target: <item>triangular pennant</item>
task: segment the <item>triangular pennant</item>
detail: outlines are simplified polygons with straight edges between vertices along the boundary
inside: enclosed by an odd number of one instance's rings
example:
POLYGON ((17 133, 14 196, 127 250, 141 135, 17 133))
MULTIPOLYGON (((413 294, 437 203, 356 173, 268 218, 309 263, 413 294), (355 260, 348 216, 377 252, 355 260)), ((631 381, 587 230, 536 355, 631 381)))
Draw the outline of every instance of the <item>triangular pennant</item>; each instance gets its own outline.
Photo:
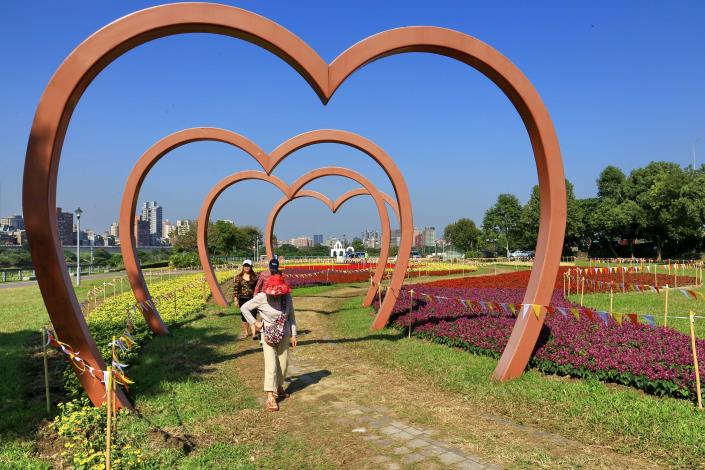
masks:
POLYGON ((652 315, 644 315, 643 317, 647 324, 648 324, 653 327, 655 324, 654 316, 652 315))
POLYGON ((541 305, 536 304, 532 304, 532 308, 535 315, 538 320, 540 317, 541 309, 541 305))
POLYGON ((615 320, 617 324, 621 325, 622 323, 622 314, 613 312, 612 315, 615 320))

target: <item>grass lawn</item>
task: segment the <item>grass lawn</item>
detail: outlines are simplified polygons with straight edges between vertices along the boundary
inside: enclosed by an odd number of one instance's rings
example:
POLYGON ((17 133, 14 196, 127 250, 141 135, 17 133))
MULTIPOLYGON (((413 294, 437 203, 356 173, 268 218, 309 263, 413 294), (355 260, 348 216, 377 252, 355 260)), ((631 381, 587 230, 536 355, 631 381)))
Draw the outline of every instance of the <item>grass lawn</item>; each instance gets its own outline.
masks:
MULTIPOLYGON (((0 458, 0 467, 16 460, 19 456, 26 455, 32 450, 37 426, 46 416, 43 377, 43 363, 41 357, 41 327, 50 321, 37 285, 21 287, 6 287, 0 290, 0 374, 0 458)), ((89 290, 98 285, 102 286, 105 279, 95 279, 87 278, 82 281, 82 285, 74 290, 80 300, 85 299, 89 290)), ((54 359, 51 363, 51 387, 55 397, 59 390, 59 380, 56 371, 60 362, 54 359)))
POLYGON ((702 467, 705 460, 705 413, 698 411, 691 402, 668 398, 656 398, 635 390, 594 381, 577 380, 547 375, 529 370, 519 379, 504 383, 491 382, 489 378, 496 364, 496 360, 414 338, 406 339, 404 334, 392 329, 372 334, 369 329, 371 309, 359 307, 359 298, 349 300, 344 307, 344 315, 334 315, 329 318, 340 337, 368 339, 350 345, 359 349, 366 357, 391 369, 401 370, 410 377, 426 380, 447 390, 459 393, 472 409, 508 417, 515 422, 559 434, 567 438, 596 446, 604 446, 624 454, 637 454, 675 467, 688 468, 702 467), (390 341, 384 338, 396 334, 400 336, 399 341, 390 341))
MULTIPOLYGON (((645 293, 634 292, 618 293, 613 294, 613 311, 619 313, 636 313, 653 315, 657 325, 664 325, 665 294, 663 290, 658 293, 649 292, 645 293)), ((705 316, 705 301, 701 299, 695 300, 691 298, 686 298, 678 289, 670 289, 668 296, 668 316, 688 317, 688 313, 692 310, 696 315, 705 316)), ((604 311, 609 311, 610 305, 610 293, 597 293, 595 294, 585 294, 582 305, 604 311)), ((690 335, 689 319, 668 318, 666 324, 686 334, 690 335)), ((695 320, 695 334, 699 337, 705 337, 705 318, 695 320)), ((580 295, 570 295, 569 299, 576 304, 580 304, 580 295)), ((705 292, 705 288, 701 287, 693 289, 699 292, 705 292)))
MULTIPOLYGON (((216 365, 232 359, 232 343, 239 332, 235 330, 234 314, 214 314, 223 310, 210 306, 209 311, 192 317, 173 330, 171 336, 152 338, 141 351, 138 361, 130 365, 130 377, 136 381, 133 390, 139 414, 119 418, 122 431, 144 451, 146 468, 162 468, 170 466, 192 469, 219 466, 226 468, 275 468, 278 464, 278 451, 297 458, 303 468, 317 468, 329 466, 318 453, 312 452, 301 443, 284 435, 276 437, 275 442, 264 451, 256 440, 239 445, 226 424, 218 421, 228 415, 231 420, 248 419, 246 410, 260 409, 260 405, 233 372, 216 365), (208 442, 199 442, 199 452, 191 454, 194 436, 208 434, 208 442), (250 460, 253 455, 257 455, 257 466, 250 460), (244 418, 236 416, 244 411, 244 418)), ((37 452, 38 431, 46 420, 40 328, 50 322, 37 285, 0 289, 0 297, 3 307, 0 311, 0 455, 0 468, 50 468, 50 464, 34 456, 37 452)), ((50 382, 53 402, 64 399, 59 374, 65 359, 55 352, 50 363, 50 382)), ((104 280, 86 278, 75 291, 81 301, 94 286, 102 286, 104 280)), ((317 286, 297 289, 294 295, 312 295, 341 286, 317 286)), ((53 406, 51 419, 58 410, 53 406)))

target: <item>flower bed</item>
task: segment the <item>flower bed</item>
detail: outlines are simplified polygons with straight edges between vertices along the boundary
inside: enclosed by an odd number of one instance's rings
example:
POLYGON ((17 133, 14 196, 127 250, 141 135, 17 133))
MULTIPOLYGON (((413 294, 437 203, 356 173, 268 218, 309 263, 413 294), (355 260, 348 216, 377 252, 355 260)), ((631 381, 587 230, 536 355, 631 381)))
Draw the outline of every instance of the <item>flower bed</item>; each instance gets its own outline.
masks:
MULTIPOLYGON (((695 374, 689 336, 670 328, 657 328, 625 321, 619 324, 612 318, 608 318, 606 323, 596 322, 583 315, 578 320, 570 314, 556 314, 547 315, 541 337, 529 366, 545 372, 578 377, 589 377, 635 387, 652 394, 694 399, 695 395, 695 374)), ((441 343, 465 349, 474 353, 498 357, 505 348, 516 320, 508 309, 495 307, 500 304, 522 303, 528 274, 516 273, 448 280, 405 286, 393 314, 394 325, 405 329, 411 326, 413 334, 441 343), (492 308, 480 308, 475 302, 468 307, 458 299, 463 299, 498 303, 492 308), (408 292, 412 287, 417 293, 410 313, 408 292), (417 295, 421 292, 430 296, 421 298, 417 295)), ((555 289, 550 306, 570 308, 574 306, 563 298, 562 289, 555 289)), ((705 358, 705 340, 699 338, 696 342, 699 357, 705 358)), ((701 376, 705 377, 705 359, 701 359, 700 368, 701 376)))
MULTIPOLYGON (((522 270, 490 276, 481 276, 442 280, 430 282, 426 286, 457 288, 484 288, 503 287, 526 288, 531 271, 527 270, 522 270)), ((617 272, 596 275, 592 274, 585 275, 585 293, 602 292, 609 292, 611 282, 615 291, 621 290, 622 274, 617 272)), ((635 286, 649 286, 654 285, 654 275, 645 273, 624 273, 624 280, 627 290, 635 290, 635 286)), ((676 283, 675 276, 666 274, 658 274, 656 280, 658 286, 691 285, 695 284, 695 278, 687 276, 678 276, 678 283, 676 283)), ((575 290, 575 268, 561 267, 557 276, 554 288, 563 290, 563 275, 571 270, 571 290, 575 290)))

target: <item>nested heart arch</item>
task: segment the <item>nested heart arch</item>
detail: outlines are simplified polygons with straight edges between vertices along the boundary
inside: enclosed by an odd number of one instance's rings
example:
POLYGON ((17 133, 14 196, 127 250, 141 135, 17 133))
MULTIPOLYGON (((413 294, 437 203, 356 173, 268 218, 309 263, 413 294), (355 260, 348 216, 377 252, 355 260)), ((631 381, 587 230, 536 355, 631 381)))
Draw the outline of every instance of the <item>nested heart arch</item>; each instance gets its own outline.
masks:
MULTIPOLYGON (((177 3, 148 8, 116 20, 92 35, 74 49, 51 78, 38 103, 28 143, 23 185, 23 208, 32 257, 42 295, 55 328, 65 341, 81 349, 82 354, 97 368, 103 368, 104 364, 89 333, 71 284, 58 235, 58 224, 56 218, 56 191, 58 168, 64 139, 73 111, 87 87, 101 71, 122 54, 146 42, 166 36, 189 33, 209 33, 226 35, 253 43, 275 54, 296 69, 325 104, 344 81, 354 72, 369 63, 387 56, 408 52, 428 52, 456 59, 480 71, 499 87, 517 110, 528 132, 536 162, 540 191, 540 222, 535 261, 523 303, 547 305, 550 300, 560 260, 566 223, 566 200, 564 175, 558 140, 549 114, 535 88, 519 69, 494 48, 464 33, 436 27, 406 27, 382 32, 364 39, 342 53, 329 65, 301 39, 273 21, 239 8, 209 3, 177 3)), ((544 318, 543 312, 539 317, 525 315, 518 319, 493 375, 501 380, 519 376, 525 369, 537 340, 544 318)), ((103 402, 101 384, 83 375, 81 381, 95 405, 103 402)), ((409 205, 399 200, 402 218, 411 215, 409 205)), ((408 260, 399 257, 398 264, 407 264, 408 260)), ((118 399, 125 405, 124 395, 118 399)))
MULTIPOLYGON (((360 174, 350 169, 338 167, 323 167, 307 173, 296 180, 292 185, 288 186, 277 177, 256 171, 243 171, 229 175, 214 185, 204 200, 199 215, 197 226, 197 237, 198 253, 205 277, 215 301, 222 306, 228 306, 228 302, 224 295, 215 275, 209 256, 207 242, 207 231, 211 210, 217 199, 227 188, 242 181, 256 179, 270 182, 279 188, 284 194, 284 198, 290 200, 300 196, 303 191, 303 186, 317 179, 327 176, 341 176, 352 180, 362 185, 366 192, 372 196, 379 215, 382 233, 386 241, 387 256, 391 231, 389 218, 385 204, 385 200, 372 182, 360 174)), ((387 263, 387 259, 381 256, 373 277, 373 281, 363 302, 367 305, 371 304, 376 290, 375 286, 381 283, 387 263)), ((322 200, 333 210, 338 207, 326 197, 315 192, 307 194, 322 200)), ((391 280, 390 287, 394 291, 398 292, 403 282, 403 277, 391 280)), ((386 296, 387 304, 393 308, 394 304, 392 296, 386 296)), ((384 301, 376 316, 380 316, 384 301)))
MULTIPOLYGON (((363 188, 357 188, 348 191, 334 201, 331 200, 319 192, 307 190, 302 190, 295 196, 290 198, 286 196, 282 197, 274 206, 270 212, 265 228, 265 239, 264 241, 267 257, 271 259, 274 255, 273 240, 273 236, 274 226, 277 218, 282 209, 293 200, 304 197, 309 197, 317 199, 323 202, 330 208, 333 213, 337 212, 341 205, 354 197, 366 195, 378 197, 363 188)), ((383 229, 380 244, 380 252, 377 264, 376 271, 379 275, 375 275, 362 304, 364 306, 368 306, 372 304, 377 288, 376 281, 382 279, 388 262, 390 246, 391 246, 391 232, 385 232, 383 229)), ((378 190, 378 196, 388 205, 393 209, 398 221, 399 217, 399 210, 395 200, 387 194, 378 190)), ((388 218, 388 213, 385 209, 385 214, 388 218)))
MULTIPOLYGON (((269 174, 286 158, 299 149, 320 143, 335 143, 352 147, 362 151, 374 159, 390 178, 399 178, 392 182, 398 201, 410 201, 407 188, 400 171, 391 157, 372 141, 352 132, 332 129, 322 129, 306 132, 289 139, 273 150, 269 155, 250 139, 231 131, 218 128, 204 127, 202 128, 190 128, 175 132, 159 140, 153 145, 139 158, 129 175, 123 193, 120 212, 119 227, 120 245, 126 271, 136 301, 144 306, 142 312, 146 322, 155 334, 167 334, 168 330, 151 299, 138 258, 134 230, 136 207, 140 189, 148 173, 158 161, 171 151, 189 143, 201 141, 214 141, 228 144, 240 149, 256 160, 265 172, 269 174)), ((397 210, 397 215, 403 235, 406 228, 408 237, 412 236, 412 219, 403 224, 399 214, 397 201, 394 206, 397 210)), ((211 288, 217 301, 220 297, 220 289, 211 288)), ((394 306, 389 306, 381 313, 388 316, 394 306)), ((365 297, 371 302, 372 294, 365 297)), ((404 255, 400 246, 400 254, 404 255)))

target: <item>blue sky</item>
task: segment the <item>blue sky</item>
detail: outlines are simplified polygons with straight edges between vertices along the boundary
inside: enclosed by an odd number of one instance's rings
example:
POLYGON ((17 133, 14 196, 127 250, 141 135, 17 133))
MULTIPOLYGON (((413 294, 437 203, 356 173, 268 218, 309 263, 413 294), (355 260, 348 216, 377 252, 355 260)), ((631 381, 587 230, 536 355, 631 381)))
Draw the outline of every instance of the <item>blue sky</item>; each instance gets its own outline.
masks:
MULTIPOLYGON (((404 54, 373 63, 349 79, 325 108, 300 76, 274 56, 250 44, 220 36, 184 35, 161 39, 132 50, 110 65, 90 86, 78 106, 69 128, 60 165, 58 204, 65 208, 83 207, 85 226, 101 231, 117 218, 121 193, 132 165, 152 143, 171 132, 193 126, 220 126, 248 136, 268 151, 295 134, 318 128, 338 128, 357 132, 377 142, 396 160, 410 186, 416 225, 442 227, 461 216, 478 222, 499 193, 512 192, 525 202, 537 177, 528 138, 516 111, 488 79, 466 66, 446 58, 422 54, 404 54)), ((231 4, 268 16, 304 39, 328 61, 359 40, 378 31, 406 25, 436 25, 460 30, 487 42, 511 59, 531 80, 549 109, 558 133, 568 178, 574 183, 578 197, 594 195, 596 175, 609 163, 628 171, 654 160, 670 160, 684 165, 692 162, 691 143, 705 132, 705 2, 392 2, 244 1, 231 4)), ((77 44, 100 27, 124 15, 157 2, 75 1, 67 2, 5 2, 0 20, 0 153, 1 215, 20 211, 22 171, 27 138, 39 96, 55 69, 77 44)), ((256 167, 244 154, 220 144, 198 142, 171 153, 150 172, 139 199, 159 201, 168 219, 194 218, 209 188, 227 174, 256 167)), ((357 235, 363 227, 379 227, 375 208, 370 199, 356 198, 334 215, 314 200, 300 200, 290 204, 280 216, 276 231, 281 238, 317 233, 357 235)), ((275 173, 287 181, 321 165, 342 165, 361 171, 387 192, 392 190, 384 174, 367 156, 341 146, 322 145, 295 153, 275 173)), ((225 192, 216 205, 213 216, 261 226, 280 193, 265 183, 249 182, 225 192)), ((340 178, 329 178, 310 185, 334 198, 357 184, 340 178)), ((705 142, 698 145, 698 164, 705 162, 705 142)))

